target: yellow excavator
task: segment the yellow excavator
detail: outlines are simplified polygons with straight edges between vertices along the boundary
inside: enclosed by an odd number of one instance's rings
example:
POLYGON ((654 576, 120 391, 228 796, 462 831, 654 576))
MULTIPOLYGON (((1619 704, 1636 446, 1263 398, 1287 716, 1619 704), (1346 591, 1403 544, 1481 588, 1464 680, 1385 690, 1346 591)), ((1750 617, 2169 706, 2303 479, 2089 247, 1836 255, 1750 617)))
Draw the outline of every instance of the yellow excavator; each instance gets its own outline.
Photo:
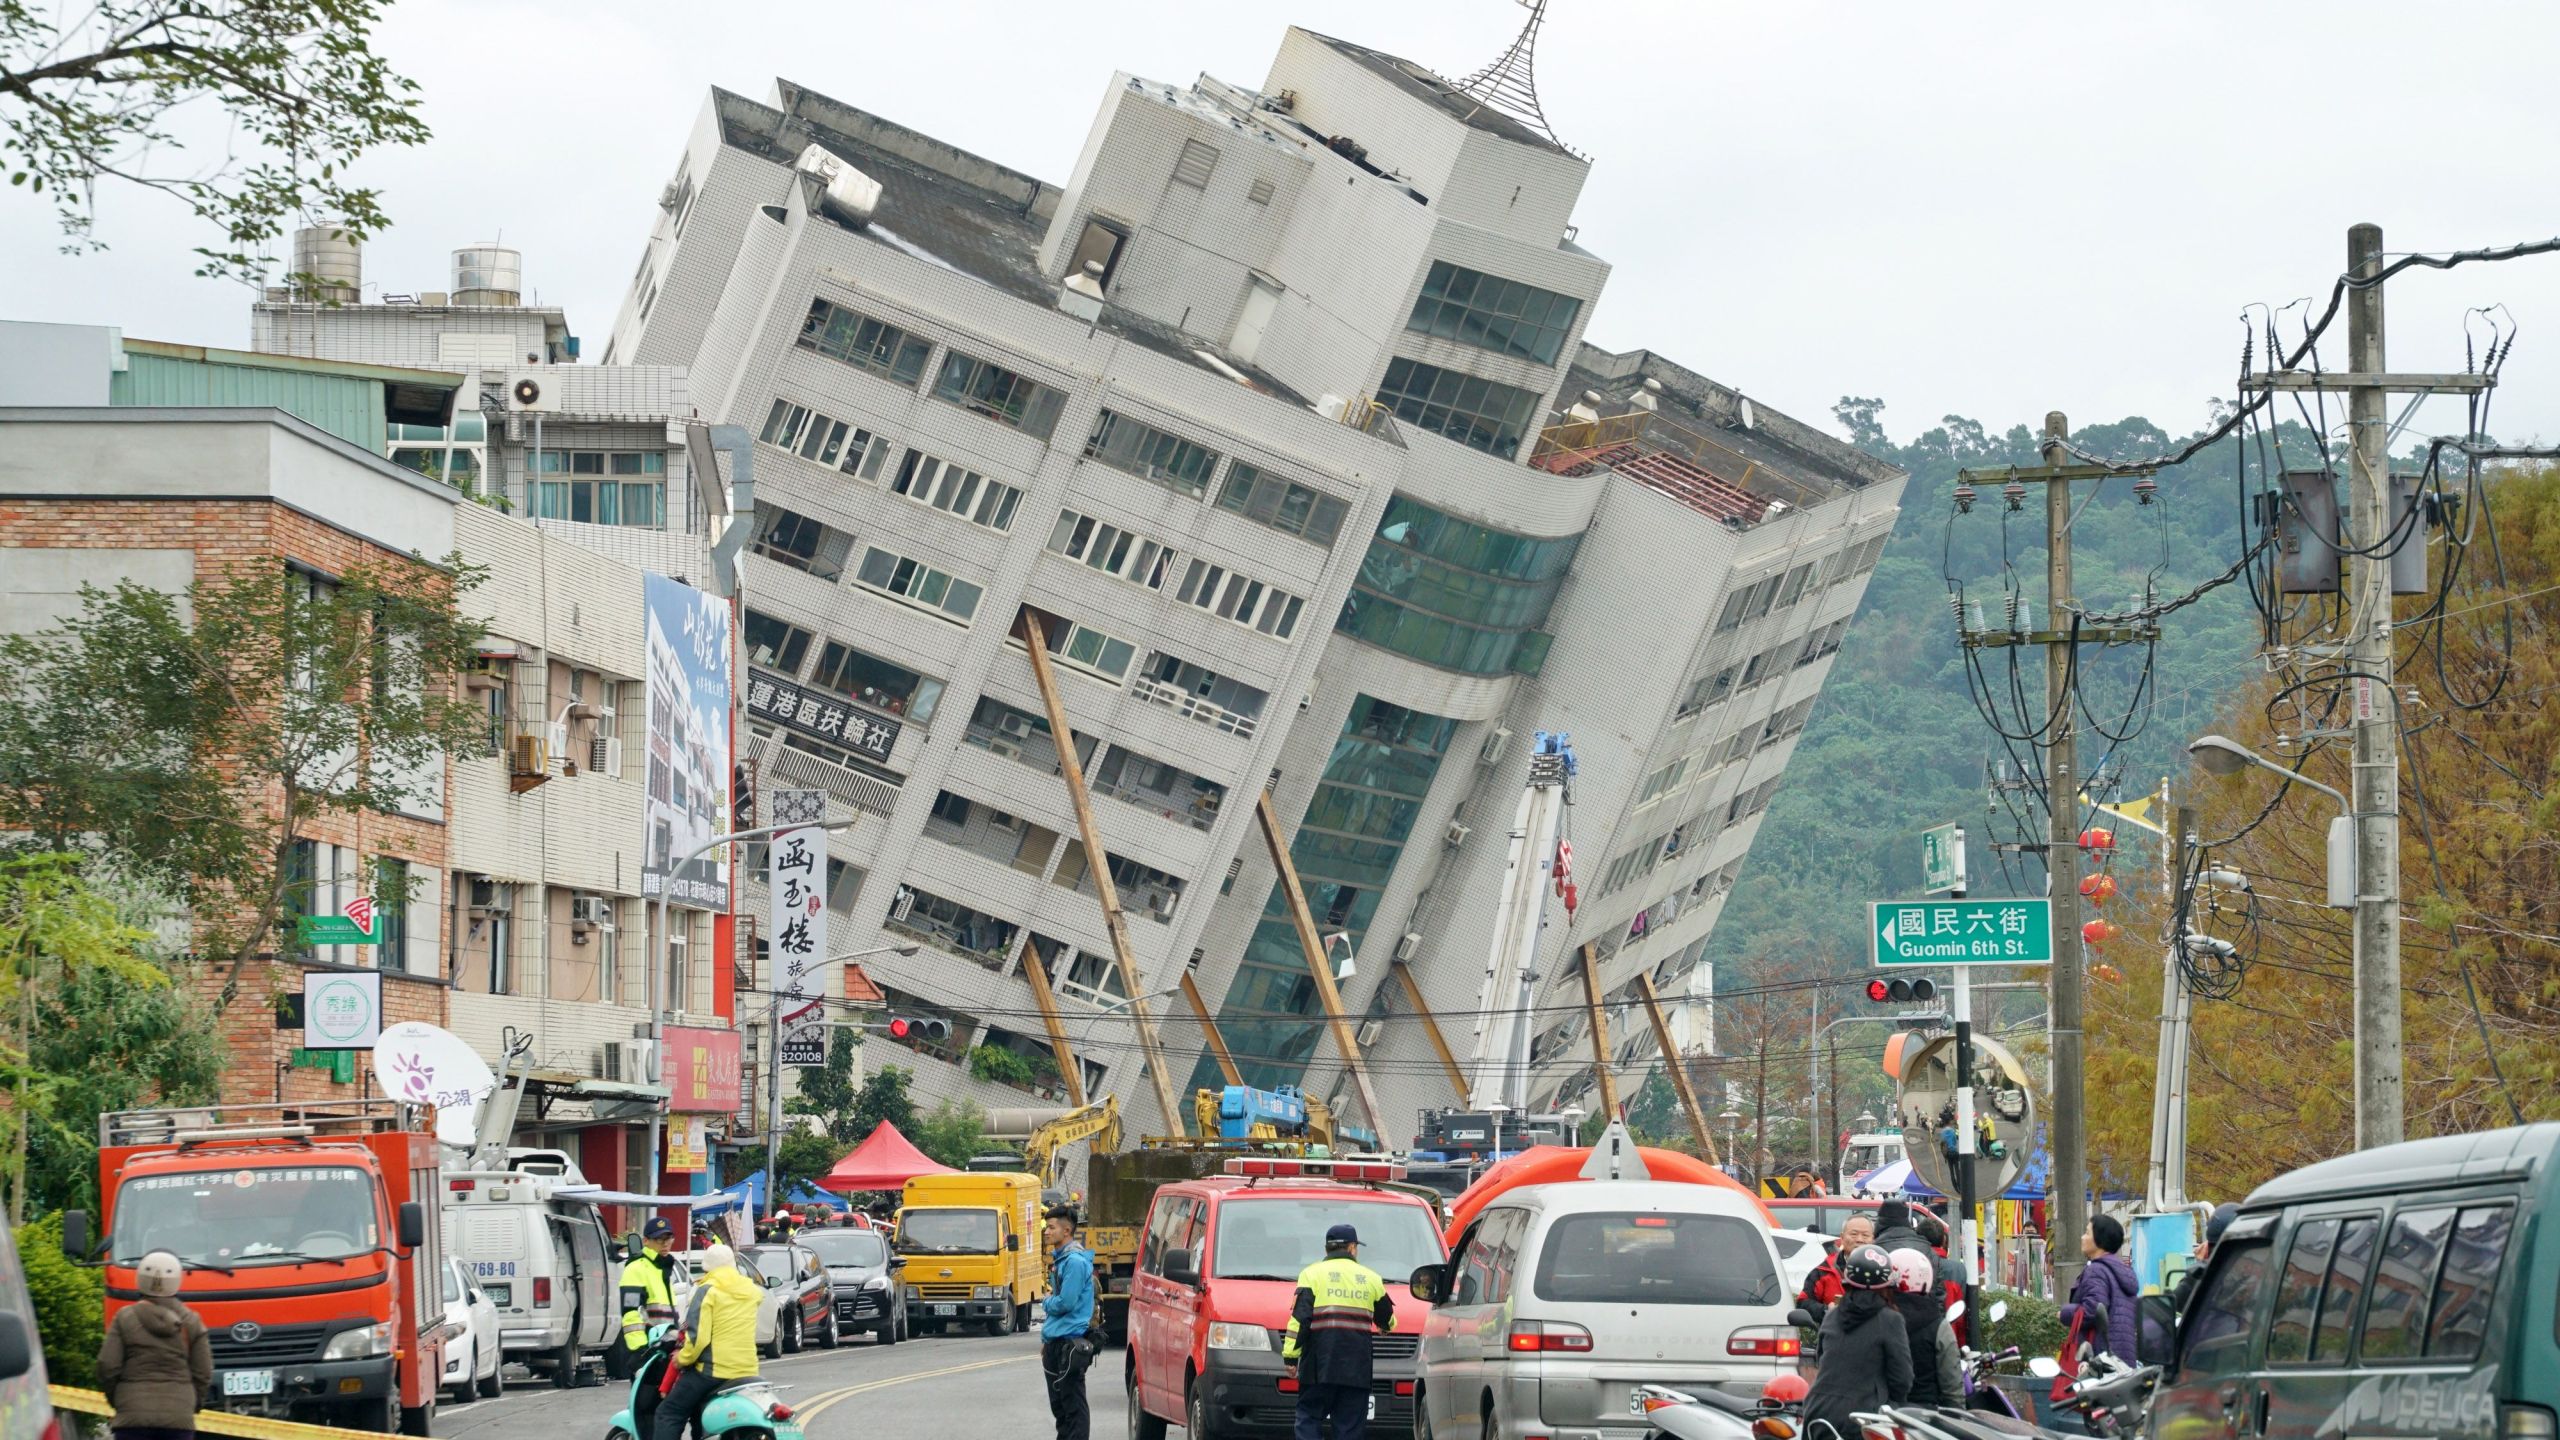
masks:
POLYGON ((1060 1111, 1042 1107, 1005 1108, 989 1111, 984 1133, 989 1139, 1022 1141, 1022 1154, 1018 1163, 1006 1158, 1005 1168, 1023 1170, 1039 1177, 1043 1190, 1058 1187, 1065 1167, 1064 1149, 1090 1140, 1095 1155, 1119 1150, 1122 1140, 1122 1125, 1117 1095, 1106 1095, 1101 1101, 1060 1111))

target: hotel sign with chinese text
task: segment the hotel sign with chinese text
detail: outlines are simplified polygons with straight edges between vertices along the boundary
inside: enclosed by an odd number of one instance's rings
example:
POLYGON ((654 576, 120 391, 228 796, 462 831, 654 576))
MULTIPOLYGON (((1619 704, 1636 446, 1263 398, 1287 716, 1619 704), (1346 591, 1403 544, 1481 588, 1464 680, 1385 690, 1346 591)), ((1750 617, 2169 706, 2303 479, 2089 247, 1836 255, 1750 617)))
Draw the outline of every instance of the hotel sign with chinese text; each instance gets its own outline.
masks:
POLYGON ((1874 963, 1880 967, 1957 964, 2042 965, 2053 963, 2054 951, 2050 900, 2040 898, 1871 902, 1870 934, 1874 942, 1874 963))
POLYGON ((749 715, 841 747, 871 761, 887 763, 902 728, 901 723, 856 706, 822 688, 810 686, 759 668, 750 671, 746 708, 749 715))

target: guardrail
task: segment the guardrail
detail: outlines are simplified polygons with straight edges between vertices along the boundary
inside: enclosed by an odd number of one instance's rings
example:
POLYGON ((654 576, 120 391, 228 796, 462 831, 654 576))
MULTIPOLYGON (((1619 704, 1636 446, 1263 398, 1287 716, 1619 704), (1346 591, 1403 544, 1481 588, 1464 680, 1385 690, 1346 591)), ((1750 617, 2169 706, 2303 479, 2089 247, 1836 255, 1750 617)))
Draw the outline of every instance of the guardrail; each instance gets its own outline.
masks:
MULTIPOLYGON (((199 1410, 194 1423, 198 1434, 244 1437, 248 1440, 344 1440, 369 1433, 356 1430, 209 1410, 199 1410)), ((103 1437, 108 1433, 105 1421, 114 1409, 99 1390, 56 1384, 49 1387, 52 1406, 63 1415, 96 1417, 95 1423, 79 1426, 79 1433, 103 1437)))

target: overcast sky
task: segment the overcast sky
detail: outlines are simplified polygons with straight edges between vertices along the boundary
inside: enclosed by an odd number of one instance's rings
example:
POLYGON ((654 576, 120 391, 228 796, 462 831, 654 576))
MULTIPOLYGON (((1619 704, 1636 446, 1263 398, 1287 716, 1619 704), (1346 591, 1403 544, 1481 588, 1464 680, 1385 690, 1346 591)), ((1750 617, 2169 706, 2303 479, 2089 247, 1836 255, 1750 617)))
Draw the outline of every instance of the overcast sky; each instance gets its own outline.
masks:
MULTIPOLYGON (((2546 4, 1739 5, 1725 0, 1554 0, 1538 72, 1548 117, 1595 165, 1576 217, 1582 243, 1616 267, 1589 334, 1607 348, 1649 347, 1801 417, 1824 422, 1841 394, 1881 396, 1898 440, 1957 412, 2000 429, 2060 407, 2082 424, 2141 414, 2180 434, 2232 389, 2243 305, 2327 294, 2352 221, 2378 221, 2393 251, 2497 244, 2560 235, 2560 124, 2545 90, 2560 8, 2546 4)), ((1258 85, 1287 23, 1304 24, 1463 76, 1507 45, 1524 13, 1505 0, 1297 0, 1271 7, 1165 0, 939 0, 935 3, 399 0, 378 46, 423 86, 433 142, 367 162, 397 226, 367 248, 368 290, 445 289, 451 248, 496 237, 524 251, 527 281, 599 355, 683 138, 712 83, 760 97, 776 74, 1062 185, 1114 70, 1185 82, 1201 71, 1258 85)), ((0 190, 0 317, 117 324, 136 337, 233 346, 247 343, 246 292, 192 276, 190 224, 171 201, 102 194, 106 256, 57 256, 49 208, 0 190)), ((2524 328, 2490 425, 2501 437, 2560 436, 2560 255, 2394 282, 2390 326, 2393 369, 2461 368, 2463 308, 2504 301, 2524 328)), ((2460 428, 2448 400, 2417 422, 2422 433, 2460 428)))

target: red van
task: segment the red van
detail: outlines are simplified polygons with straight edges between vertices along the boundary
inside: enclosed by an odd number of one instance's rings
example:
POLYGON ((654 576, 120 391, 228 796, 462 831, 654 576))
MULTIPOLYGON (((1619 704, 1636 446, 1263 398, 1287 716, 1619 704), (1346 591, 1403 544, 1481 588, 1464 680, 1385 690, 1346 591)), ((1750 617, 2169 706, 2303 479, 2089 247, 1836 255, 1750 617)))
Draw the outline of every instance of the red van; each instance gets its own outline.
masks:
POLYGON ((1164 1440, 1168 1424, 1185 1426, 1190 1440, 1289 1436, 1293 1429, 1296 1393, 1279 1357, 1300 1271, 1323 1257, 1323 1235, 1332 1224, 1352 1223, 1362 1238, 1360 1259, 1385 1281, 1396 1309, 1395 1334, 1378 1336, 1371 1408, 1373 1431, 1409 1433, 1420 1332, 1427 1307, 1412 1299, 1405 1282, 1414 1269, 1446 1260, 1436 1209, 1418 1195, 1385 1185, 1402 1177, 1394 1164, 1252 1157, 1229 1160, 1223 1175, 1166 1184, 1156 1191, 1143 1229, 1129 1307, 1127 1357, 1128 1404, 1136 1440, 1164 1440))

